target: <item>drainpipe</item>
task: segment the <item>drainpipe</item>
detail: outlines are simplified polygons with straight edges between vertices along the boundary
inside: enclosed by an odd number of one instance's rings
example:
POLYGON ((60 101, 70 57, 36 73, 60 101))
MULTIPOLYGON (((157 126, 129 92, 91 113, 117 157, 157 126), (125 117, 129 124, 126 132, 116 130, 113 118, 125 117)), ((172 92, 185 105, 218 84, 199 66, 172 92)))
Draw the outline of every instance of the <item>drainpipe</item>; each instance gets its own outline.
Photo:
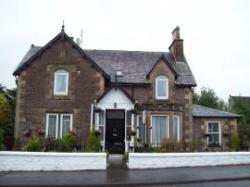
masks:
POLYGON ((93 127, 93 116, 94 104, 91 104, 91 108, 90 117, 90 131, 92 131, 93 127))

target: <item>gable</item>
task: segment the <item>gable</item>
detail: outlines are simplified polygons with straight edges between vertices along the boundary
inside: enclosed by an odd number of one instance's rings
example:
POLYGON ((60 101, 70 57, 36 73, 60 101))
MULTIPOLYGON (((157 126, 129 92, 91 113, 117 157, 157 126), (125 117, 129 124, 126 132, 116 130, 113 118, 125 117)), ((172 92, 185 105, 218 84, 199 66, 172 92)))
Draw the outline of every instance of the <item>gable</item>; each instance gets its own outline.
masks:
POLYGON ((112 88, 108 90, 103 94, 98 101, 97 106, 99 108, 104 109, 108 108, 110 109, 115 108, 114 106, 116 102, 116 108, 125 109, 129 110, 134 108, 134 103, 131 98, 127 95, 125 91, 120 88, 118 88, 112 87, 112 88))
POLYGON ((26 54, 16 69, 13 73, 13 75, 19 75, 21 71, 22 71, 28 67, 33 63, 35 62, 35 58, 36 59, 42 55, 45 51, 53 46, 56 42, 60 40, 69 42, 72 47, 76 49, 83 58, 84 58, 90 63, 100 72, 107 78, 109 79, 110 78, 108 74, 105 72, 104 72, 102 68, 100 68, 98 64, 97 64, 86 54, 84 52, 64 31, 64 29, 62 29, 60 33, 57 35, 49 42, 43 47, 39 47, 32 45, 30 49, 26 54))

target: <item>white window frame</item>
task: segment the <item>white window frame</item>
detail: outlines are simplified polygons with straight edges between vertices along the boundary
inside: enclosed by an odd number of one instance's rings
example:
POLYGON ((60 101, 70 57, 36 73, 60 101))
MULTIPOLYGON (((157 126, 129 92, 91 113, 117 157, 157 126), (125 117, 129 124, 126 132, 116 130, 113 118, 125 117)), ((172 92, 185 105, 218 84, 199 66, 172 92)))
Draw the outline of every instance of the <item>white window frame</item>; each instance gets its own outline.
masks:
POLYGON ((167 117, 167 137, 165 138, 169 138, 170 135, 169 130, 170 129, 169 126, 169 115, 165 114, 152 114, 151 117, 151 124, 150 122, 151 126, 151 131, 150 135, 151 133, 150 141, 152 145, 153 143, 153 136, 152 138, 153 134, 153 119, 152 121, 153 117, 161 117, 162 116, 167 117))
MULTIPOLYGON (((178 115, 173 115, 172 126, 172 132, 173 130, 173 125, 174 123, 173 122, 175 117, 177 120, 177 142, 180 142, 180 116, 178 115)), ((172 133, 173 135, 173 132, 172 133)))
POLYGON ((167 77, 163 75, 160 75, 156 77, 155 80, 155 86, 156 84, 155 91, 155 95, 156 99, 163 100, 165 99, 169 99, 169 81, 167 77), (161 80, 165 80, 166 82, 166 96, 158 96, 158 85, 159 83, 157 82, 161 80))
POLYGON ((54 95, 68 95, 68 91, 69 77, 69 72, 65 71, 67 70, 60 69, 56 71, 55 70, 54 77, 54 95), (64 91, 58 91, 56 90, 57 84, 57 76, 59 75, 66 75, 66 90, 64 91))
MULTIPOLYGON (((221 132, 221 125, 220 121, 208 121, 207 124, 207 134, 211 134, 211 132, 209 132, 209 123, 218 123, 218 129, 219 133, 218 131, 219 139, 219 145, 222 145, 221 132)), ((207 143, 209 146, 209 137, 207 137, 207 143)))
POLYGON ((45 136, 48 137, 49 122, 49 116, 56 116, 56 129, 55 134, 56 132, 55 137, 57 140, 58 136, 58 129, 59 125, 58 127, 59 123, 59 115, 55 113, 47 113, 46 116, 46 132, 45 136))
POLYGON ((72 131, 73 125, 73 115, 68 113, 64 113, 60 115, 60 138, 62 138, 62 131, 63 127, 62 129, 63 123, 63 117, 66 116, 70 116, 70 131, 72 131))

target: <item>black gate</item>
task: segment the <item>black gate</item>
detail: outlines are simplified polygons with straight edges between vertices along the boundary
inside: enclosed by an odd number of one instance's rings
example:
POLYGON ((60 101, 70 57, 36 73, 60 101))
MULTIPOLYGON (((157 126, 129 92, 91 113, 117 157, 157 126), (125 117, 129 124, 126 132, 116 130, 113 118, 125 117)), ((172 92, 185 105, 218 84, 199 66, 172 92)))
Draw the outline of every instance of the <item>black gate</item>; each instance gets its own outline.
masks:
POLYGON ((106 113, 106 133, 105 148, 111 153, 124 153, 125 149, 125 141, 124 143, 125 137, 125 111, 123 110, 107 110, 106 113))

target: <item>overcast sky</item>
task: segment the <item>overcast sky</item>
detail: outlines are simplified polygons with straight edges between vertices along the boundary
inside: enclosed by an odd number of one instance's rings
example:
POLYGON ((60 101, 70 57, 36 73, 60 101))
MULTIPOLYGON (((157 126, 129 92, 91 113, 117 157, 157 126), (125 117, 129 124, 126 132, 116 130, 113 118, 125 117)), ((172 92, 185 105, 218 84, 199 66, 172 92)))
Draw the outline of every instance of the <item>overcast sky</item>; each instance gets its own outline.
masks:
POLYGON ((10 88, 15 87, 15 80, 12 74, 17 65, 30 47, 31 44, 39 45, 44 45, 56 35, 60 32, 63 19, 65 22, 65 30, 70 36, 79 37, 81 29, 83 32, 83 48, 98 49, 111 49, 157 51, 167 51, 171 41, 171 33, 175 26, 179 25, 181 30, 181 36, 184 40, 184 52, 198 84, 197 91, 202 87, 208 87, 214 89, 218 96, 226 100, 230 95, 246 95, 250 96, 250 1, 246 0, 206 0, 175 0, 171 1, 163 0, 146 0, 142 1, 138 0, 91 0, 87 1, 81 0, 62 1, 42 0, 38 1, 34 0, 0 0, 0 83, 10 88))

